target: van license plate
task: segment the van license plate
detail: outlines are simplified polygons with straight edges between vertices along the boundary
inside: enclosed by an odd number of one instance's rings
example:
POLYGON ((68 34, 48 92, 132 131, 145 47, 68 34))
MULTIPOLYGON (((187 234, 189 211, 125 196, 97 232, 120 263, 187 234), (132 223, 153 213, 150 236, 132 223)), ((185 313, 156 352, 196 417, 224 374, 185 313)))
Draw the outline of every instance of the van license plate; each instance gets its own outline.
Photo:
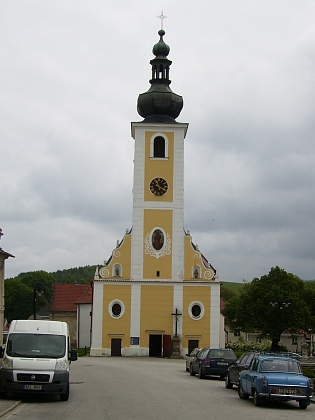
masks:
POLYGON ((24 385, 24 389, 27 390, 42 390, 42 385, 39 385, 35 384, 33 385, 24 385))

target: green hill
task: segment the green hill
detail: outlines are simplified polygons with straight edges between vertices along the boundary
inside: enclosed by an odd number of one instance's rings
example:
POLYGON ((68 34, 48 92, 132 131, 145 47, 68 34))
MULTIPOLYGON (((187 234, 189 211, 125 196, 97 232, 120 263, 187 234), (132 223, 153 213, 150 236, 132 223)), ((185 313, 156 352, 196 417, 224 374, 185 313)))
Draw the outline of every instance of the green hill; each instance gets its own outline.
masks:
POLYGON ((78 267, 67 269, 59 270, 50 273, 55 279, 56 283, 90 283, 93 279, 97 265, 90 266, 78 267))
POLYGON ((239 294, 241 290, 244 285, 244 283, 225 282, 222 282, 222 288, 225 288, 235 293, 235 294, 239 294))

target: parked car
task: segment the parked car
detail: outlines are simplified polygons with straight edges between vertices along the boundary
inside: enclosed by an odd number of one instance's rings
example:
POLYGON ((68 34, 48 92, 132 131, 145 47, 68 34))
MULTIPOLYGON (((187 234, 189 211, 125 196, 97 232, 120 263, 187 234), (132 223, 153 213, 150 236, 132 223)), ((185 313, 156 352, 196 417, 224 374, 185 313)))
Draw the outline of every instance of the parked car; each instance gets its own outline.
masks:
POLYGON ((233 363, 228 369, 227 374, 225 380, 225 387, 231 389, 234 385, 238 386, 239 382, 239 375, 241 371, 248 368, 252 359, 258 353, 256 352, 246 352, 233 363))
POLYGON ((225 378, 229 367, 235 362, 237 358, 233 350, 229 349, 225 349, 203 348, 198 354, 195 358, 190 364, 190 375, 194 376, 197 372, 200 379, 204 378, 207 375, 216 375, 221 377, 219 378, 225 378))
POLYGON ((286 401, 293 400, 298 401, 301 409, 306 409, 309 404, 312 397, 313 387, 312 380, 304 376, 301 369, 300 362, 296 359, 288 357, 258 354, 254 356, 248 369, 240 372, 239 381, 238 392, 240 399, 247 399, 251 396, 254 400, 254 404, 257 406, 261 405, 264 400, 275 400, 286 401))
POLYGON ((186 354, 187 358, 186 359, 186 371, 188 372, 190 369, 190 365, 192 361, 193 361, 200 351, 202 349, 198 348, 194 348, 191 352, 190 354, 186 354))

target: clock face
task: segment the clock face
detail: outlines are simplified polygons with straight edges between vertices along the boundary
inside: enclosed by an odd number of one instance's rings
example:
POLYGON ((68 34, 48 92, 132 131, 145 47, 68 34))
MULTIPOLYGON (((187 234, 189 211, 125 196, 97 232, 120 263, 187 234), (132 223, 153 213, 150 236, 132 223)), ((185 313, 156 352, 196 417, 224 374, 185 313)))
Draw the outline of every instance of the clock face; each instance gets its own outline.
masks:
POLYGON ((165 194, 166 193, 168 189, 168 185, 166 180, 162 178, 158 177, 153 179, 152 179, 150 183, 150 189, 151 193, 157 196, 161 196, 165 194))

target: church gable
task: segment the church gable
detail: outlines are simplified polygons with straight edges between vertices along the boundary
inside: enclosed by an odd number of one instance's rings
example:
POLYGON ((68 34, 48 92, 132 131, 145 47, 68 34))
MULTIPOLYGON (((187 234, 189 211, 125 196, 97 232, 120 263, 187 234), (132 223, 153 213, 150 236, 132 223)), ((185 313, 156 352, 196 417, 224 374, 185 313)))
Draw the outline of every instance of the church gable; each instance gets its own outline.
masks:
POLYGON ((103 267, 98 270, 98 279, 108 279, 112 278, 117 279, 130 279, 131 255, 131 232, 127 231, 122 241, 119 244, 118 242, 116 247, 113 251, 110 259, 106 263, 103 267))
POLYGON ((199 250, 197 246, 192 243, 192 239, 189 232, 184 236, 184 251, 185 265, 184 280, 200 280, 207 281, 211 280, 214 281, 215 279, 216 270, 212 266, 205 258, 199 250))

